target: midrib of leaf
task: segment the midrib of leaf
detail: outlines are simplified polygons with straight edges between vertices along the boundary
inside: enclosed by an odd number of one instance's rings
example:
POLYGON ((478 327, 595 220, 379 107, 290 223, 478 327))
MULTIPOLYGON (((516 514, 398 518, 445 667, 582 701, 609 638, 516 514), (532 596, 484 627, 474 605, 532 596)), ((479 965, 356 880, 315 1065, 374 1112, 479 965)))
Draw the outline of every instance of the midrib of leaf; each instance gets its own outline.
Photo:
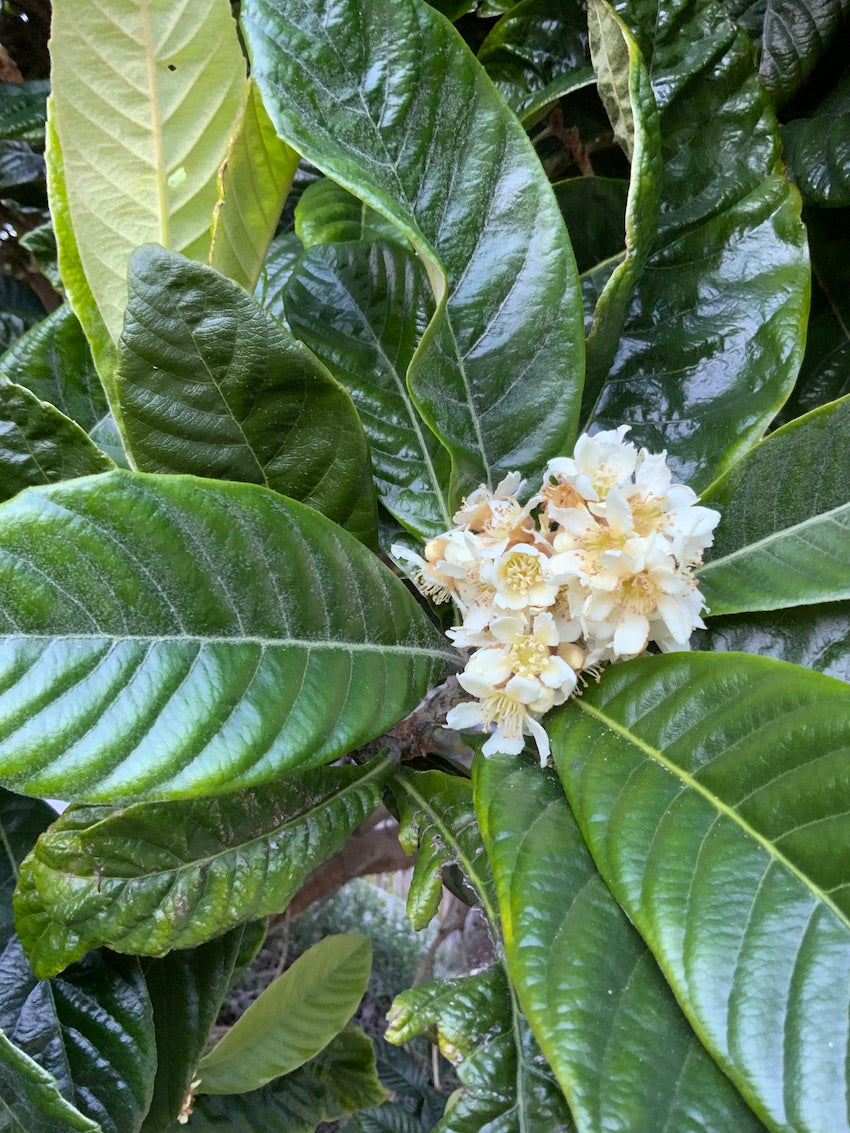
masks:
MULTIPOLYGON (((306 822, 328 806, 327 796, 302 812, 266 832, 215 853, 183 863, 173 869, 163 869, 143 876, 142 881, 148 883, 157 877, 165 876, 177 878, 183 874, 204 868, 221 859, 236 854, 279 835, 294 824, 306 822)), ((396 761, 392 755, 386 755, 376 761, 377 765, 369 769, 369 773, 336 792, 332 797, 334 801, 356 793, 375 778, 379 777, 396 761)), ((84 830, 87 837, 97 833, 102 826, 109 826, 110 815, 84 830)), ((107 880, 111 882, 139 882, 139 875, 125 876, 110 874, 107 880)), ((76 835, 81 831, 72 831, 76 835)))
POLYGON ((578 697, 574 702, 580 710, 593 717, 669 771, 683 783, 711 804, 720 814, 734 822, 737 827, 759 845, 778 863, 794 875, 812 895, 829 908, 846 927, 850 929, 850 919, 834 902, 825 891, 818 886, 787 858, 776 845, 757 831, 734 809, 720 799, 690 774, 666 757, 660 749, 655 748, 636 735, 627 727, 578 697))
POLYGON ((215 644, 236 645, 252 644, 270 648, 291 646, 312 650, 335 650, 347 652, 386 653, 402 655, 428 656, 448 661, 457 666, 461 663, 458 655, 448 651, 410 646, 363 642, 356 642, 279 637, 266 637, 258 635, 212 636, 188 634, 117 634, 104 631, 100 633, 59 634, 41 633, 0 633, 0 640, 11 641, 43 640, 52 642, 85 640, 123 642, 215 644))
POLYGON ((810 527, 818 525, 844 513, 850 514, 850 503, 839 505, 829 510, 810 517, 799 523, 772 533, 756 541, 718 558, 710 560, 698 573, 698 577, 704 577, 712 568, 749 554, 770 544, 800 533, 810 527))
POLYGON ((170 246, 170 235, 168 219, 168 203, 163 148, 163 133, 158 96, 152 27, 150 17, 150 0, 141 0, 140 12, 144 39, 153 137, 159 214, 160 242, 166 248, 170 246))
POLYGON ((11 848, 4 824, 0 821, 0 841, 6 853, 16 884, 19 874, 18 865, 11 848))

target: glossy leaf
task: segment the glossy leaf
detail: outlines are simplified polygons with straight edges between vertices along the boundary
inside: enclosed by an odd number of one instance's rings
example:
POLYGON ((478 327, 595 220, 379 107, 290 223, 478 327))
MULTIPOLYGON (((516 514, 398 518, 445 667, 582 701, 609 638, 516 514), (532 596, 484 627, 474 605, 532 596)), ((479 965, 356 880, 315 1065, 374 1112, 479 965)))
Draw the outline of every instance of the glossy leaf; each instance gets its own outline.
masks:
POLYGON ((5 351, 24 335, 29 329, 44 317, 44 310, 34 293, 21 281, 9 275, 0 275, 0 351, 5 351))
POLYGON ((143 972, 152 1006, 157 1055, 157 1068, 152 1102, 141 1128, 141 1133, 161 1133, 170 1128, 181 1112, 200 1056, 228 989, 246 936, 251 935, 251 926, 241 926, 215 940, 196 948, 176 950, 159 960, 145 962, 143 972))
POLYGON ((367 445, 353 404, 310 352, 292 338, 239 287, 211 269, 152 245, 138 250, 130 260, 129 296, 117 375, 121 415, 130 453, 140 470, 161 473, 176 472, 261 484, 310 505, 373 546, 377 538, 375 503, 367 445))
POLYGON ((198 1068, 201 1093, 230 1094, 254 1090, 283 1074, 291 1073, 325 1048, 336 1037, 353 1015, 367 986, 371 968, 371 941, 358 933, 328 936, 301 956, 261 994, 226 1034, 202 1059, 198 1068))
POLYGON ((637 284, 614 361, 592 417, 592 424, 610 429, 632 421, 633 439, 655 451, 667 450, 677 477, 700 491, 758 440, 790 391, 800 363, 808 298, 808 267, 798 197, 780 172, 776 121, 753 68, 751 45, 712 0, 686 0, 669 20, 657 0, 618 0, 616 10, 635 36, 649 70, 658 107, 664 159, 659 230, 654 249, 637 284))
POLYGON ((10 190, 17 190, 34 182, 44 181, 45 169, 43 156, 25 142, 0 140, 0 189, 6 197, 10 190))
POLYGON ((805 212, 812 265, 812 306, 807 329, 806 351, 794 391, 783 409, 783 420, 787 421, 828 402, 850 393, 850 210, 811 210, 805 212))
POLYGON ((850 427, 850 396, 821 408, 773 433, 715 484, 704 496, 704 502, 722 514, 708 562, 697 574, 710 611, 716 614, 773 609, 850 598, 847 564, 850 559, 850 471, 845 460, 829 458, 841 450, 850 427))
POLYGON ((311 248, 297 263, 284 295, 288 320, 295 334, 312 349, 351 394, 369 440, 373 468, 380 501, 400 523, 421 537, 429 538, 452 527, 451 510, 446 491, 449 478, 449 455, 419 415, 407 389, 405 375, 423 331, 434 310, 426 273, 420 261, 395 244, 384 242, 358 243, 311 248))
POLYGON ((156 1064, 156 1056, 150 1004, 137 961, 96 953, 53 980, 38 980, 32 973, 19 939, 14 934, 5 942, 0 959, 0 1031, 55 1080, 63 1097, 107 1133, 138 1133, 150 1102, 156 1064))
POLYGON ((611 667, 600 682, 559 712, 551 728, 555 764, 602 877, 651 947, 688 1018, 712 1054, 770 1129, 838 1133, 848 1129, 846 1070, 850 1014, 850 931, 846 853, 850 789, 846 773, 850 690, 845 684, 795 666, 742 654, 695 654, 645 658, 611 667))
POLYGON ((410 367, 409 384, 419 410, 453 455, 451 502, 482 482, 494 485, 511 469, 538 475, 542 464, 567 444, 575 428, 583 367, 580 299, 572 252, 554 198, 526 135, 451 26, 431 8, 414 0, 247 0, 240 9, 254 75, 280 135, 337 182, 395 223, 425 260, 438 300, 438 309, 410 367), (329 27, 333 28, 334 53, 325 48, 329 27))
POLYGON ((490 31, 478 52, 478 57, 502 95, 517 115, 526 123, 533 121, 548 104, 569 93, 594 82, 594 72, 589 53, 586 9, 578 0, 556 5, 549 0, 523 0, 510 8, 490 31))
POLYGON ((449 866, 458 865, 470 884, 490 924, 496 928, 498 919, 495 890, 477 824, 469 779, 436 771, 417 773, 401 770, 393 781, 392 788, 399 810, 399 840, 406 852, 417 855, 407 900, 407 913, 415 929, 422 929, 428 925, 436 913, 442 894, 442 874, 449 866))
POLYGON ((0 1130, 4 1133, 102 1133, 102 1126, 87 1118, 63 1098, 57 1087, 55 1079, 0 1033, 0 1130))
POLYGON ((108 412, 107 401, 98 377, 84 333, 69 304, 63 304, 19 339, 0 359, 0 374, 13 382, 26 387, 42 401, 50 403, 89 433, 108 412))
POLYGON ((283 299, 283 293, 296 264, 304 249, 300 240, 294 232, 284 232, 275 237, 270 246, 255 292, 255 297, 261 305, 281 323, 286 323, 283 299))
POLYGON ((701 650, 746 652, 789 662, 850 682, 850 608, 843 602, 796 607, 784 610, 709 618, 706 630, 696 632, 691 639, 692 648, 701 650))
POLYGON ((625 212, 630 185, 628 181, 619 178, 587 177, 579 176, 558 182, 553 185, 571 240, 579 269, 583 273, 598 266, 601 262, 620 255, 625 248, 625 212))
POLYGON ((348 241, 368 241, 384 239, 407 245, 407 241, 398 228, 381 214, 372 209, 329 178, 323 178, 306 188, 295 208, 295 230, 306 249, 314 245, 348 241))
POLYGON ((662 168, 661 143, 658 114, 649 74, 636 41, 606 0, 589 0, 588 21, 591 52, 596 72, 599 92, 614 130, 615 139, 630 160, 631 174, 625 212, 625 255, 612 272, 595 304, 591 329, 587 339, 587 369, 583 403, 588 412, 597 398, 617 350, 631 296, 652 249, 658 222, 662 168))
POLYGON ((219 196, 215 209, 209 258, 209 264, 251 292, 255 287, 299 159, 297 154, 278 138, 253 81, 249 80, 241 119, 231 136, 224 162, 219 172, 218 190, 219 196))
POLYGON ((257 785, 294 768, 328 763, 382 733, 414 707, 455 655, 402 583, 352 537, 312 510, 260 487, 120 471, 21 494, 0 509, 0 580, 2 692, 0 699, 0 778, 17 789, 89 802, 186 797, 257 785))
POLYGON ((725 0, 725 6, 740 24, 746 28, 756 43, 760 57, 760 77, 776 104, 785 103, 809 78, 826 48, 842 34, 842 23, 850 13, 847 0, 725 0))
POLYGON ((506 965, 534 1033, 568 1097, 579 1129, 591 1133, 603 1129, 611 1133, 656 1133, 660 1129, 686 1133, 733 1130, 738 1133, 763 1129, 727 1078, 717 1069, 683 1016, 650 953, 613 898, 595 868, 556 776, 530 759, 498 756, 476 760, 474 771, 476 808, 496 881, 505 945, 506 965))
MULTIPOLYGON (((809 118, 790 121, 783 129, 785 155, 791 175, 807 202, 832 207, 850 207, 850 70, 828 95, 809 118)), ((850 14, 850 3, 846 7, 850 14)))
MULTIPOLYGON (((205 261, 209 252, 212 215, 218 194, 217 176, 245 96, 245 66, 228 0, 181 1, 164 6, 133 0, 114 0, 107 6, 58 0, 53 5, 51 36, 52 78, 52 119, 63 165, 66 198, 83 272, 108 333, 115 342, 122 329, 128 259, 137 245, 153 242, 205 261)), ((56 226, 60 249, 67 236, 63 228, 56 226)))
POLYGON ((212 1130, 225 1130, 229 1133, 313 1133, 319 1123, 341 1118, 360 1109, 377 1105, 386 1095, 377 1078, 373 1043, 358 1028, 349 1026, 333 1039, 320 1053, 297 1069, 248 1094, 226 1095, 200 1095, 196 1101, 190 1127, 193 1133, 207 1133, 212 1130))
POLYGON ((101 452, 81 428, 51 405, 41 401, 25 387, 4 381, 0 376, 0 500, 8 499, 28 486, 51 483, 76 477, 106 472, 114 467, 112 461, 101 452))
POLYGON ((434 1128, 434 1133, 483 1133, 488 1130, 504 1133, 570 1133, 574 1128, 564 1097, 548 1073, 525 1020, 514 1013, 511 991, 503 968, 499 965, 468 977, 415 987, 396 998, 390 1013, 387 1040, 401 1044, 434 1026, 441 1052, 454 1064, 462 1087, 450 1099, 443 1117, 434 1128))
POLYGON ((43 142, 46 113, 46 101, 51 84, 45 79, 37 79, 22 83, 0 82, 0 139, 17 139, 34 143, 43 142))
POLYGON ((40 800, 23 797, 0 788, 0 874, 0 941, 5 942, 14 931, 11 901, 12 894, 17 881, 19 864, 31 850, 37 838, 57 816, 52 807, 40 800))
POLYGON ((321 768, 289 775, 284 782, 207 799, 131 806, 113 813, 106 808, 70 808, 39 841, 21 868, 17 900, 19 929, 35 969, 48 976, 96 945, 141 955, 163 955, 172 949, 195 946, 242 922, 282 911, 312 871, 341 848, 349 835, 380 803, 382 785, 392 772, 393 762, 385 757, 364 767, 321 768))
POLYGON ((46 277, 55 291, 60 295, 64 295, 64 289, 58 267, 58 252, 55 233, 52 222, 48 221, 19 236, 18 243, 30 252, 42 274, 46 277))

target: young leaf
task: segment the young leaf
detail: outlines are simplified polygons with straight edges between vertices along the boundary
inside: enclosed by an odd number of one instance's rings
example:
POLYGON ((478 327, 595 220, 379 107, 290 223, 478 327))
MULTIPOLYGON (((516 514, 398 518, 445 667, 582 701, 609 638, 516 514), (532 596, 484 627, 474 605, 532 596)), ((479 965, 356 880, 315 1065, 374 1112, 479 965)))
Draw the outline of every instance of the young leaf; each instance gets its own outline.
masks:
POLYGON ((660 1129, 754 1132, 763 1128, 724 1074, 717 1069, 682 1015, 649 950, 628 921, 596 871, 557 778, 530 759, 498 756, 475 759, 474 776, 476 808, 496 881, 505 945, 506 965, 532 1029, 568 1097, 579 1129, 655 1133, 660 1129))
POLYGON ((27 388, 41 400, 53 405, 88 433, 108 414, 108 405, 94 365, 89 347, 79 321, 69 304, 65 303, 26 333, 0 359, 0 373, 9 380, 27 388))
POLYGON ((189 797, 260 784, 294 768, 326 763, 378 736, 412 709, 456 656, 404 585, 355 539, 317 513, 261 487, 119 471, 21 494, 0 509, 0 633, 0 779, 25 791, 91 802, 189 797))
POLYGON ((327 244, 351 241, 391 240, 408 247, 408 242, 396 226, 329 178, 323 178, 306 188, 295 208, 295 230, 306 249, 316 244, 327 244))
POLYGON ((528 1025, 514 1004, 512 991, 501 964, 475 975, 416 987, 397 996, 389 1016, 388 1041, 401 1044, 435 1026, 441 1052, 455 1065, 462 1087, 450 1100, 443 1117, 434 1128, 434 1133, 477 1133, 490 1128, 509 1133, 574 1133, 574 1128, 564 1097, 544 1067, 528 1025))
POLYGON ((157 1055, 157 1067, 153 1098, 139 1133, 160 1133, 171 1128, 181 1111, 194 1076, 199 1058, 229 987, 245 938, 251 935, 252 926, 241 926, 215 940, 196 948, 175 950, 162 959, 144 962, 143 973, 152 1006, 157 1055))
POLYGON ((584 5, 579 0, 553 5, 550 0, 521 0, 494 25, 478 50, 478 58, 509 105, 526 125, 533 123, 547 106, 566 94, 594 83, 594 73, 588 50, 587 19, 584 5))
POLYGON ((704 495, 705 503, 720 510, 721 518, 707 565, 697 574, 710 611, 715 614, 772 609, 850 598, 847 564, 850 554, 850 470, 845 460, 830 457, 842 451, 850 424, 850 395, 777 430, 737 464, 704 495))
POLYGON ((0 376, 0 500, 9 499, 24 488, 108 471, 114 467, 113 463, 93 442, 82 429, 53 406, 40 400, 25 387, 6 381, 0 376))
POLYGON ((299 259, 284 293, 287 317, 295 334, 315 352, 351 395, 367 433, 380 502, 401 523, 421 538, 431 538, 453 526, 446 488, 449 478, 449 454, 420 417, 408 391, 405 375, 423 331, 435 309, 425 270, 421 262, 396 244, 383 241, 369 244, 353 243, 312 248, 299 259))
POLYGON ((285 782, 206 799, 131 806, 112 813, 106 808, 71 808, 43 835, 21 867, 16 903, 19 931, 35 969, 49 976, 93 947, 102 945, 133 954, 158 955, 199 944, 240 923, 282 911, 313 870, 342 847, 349 834, 379 805, 382 786, 393 770, 394 762, 385 756, 364 767, 319 768, 287 776, 285 782))
POLYGON ((197 1098, 191 1120, 191 1133, 205 1133, 226 1128, 229 1133, 313 1133, 318 1125, 379 1104, 387 1094, 377 1079, 374 1045, 359 1028, 349 1025, 312 1059, 290 1073, 275 1079, 263 1087, 246 1094, 226 1095, 202 1094, 197 1098))
POLYGON ((0 1032, 0 1128, 3 1133, 103 1133, 102 1127, 82 1114, 62 1097, 54 1078, 12 1043, 4 1034, 0 1032))
POLYGON ((401 770, 393 781, 392 788, 399 810, 399 841, 408 854, 418 853, 407 901, 407 913, 415 929, 422 929, 428 925, 436 913, 442 894, 442 872, 451 865, 458 865, 479 899, 488 921, 495 931, 498 924, 498 911, 494 886, 477 823, 469 780, 437 771, 418 773, 401 770))
POLYGON ((228 1094, 250 1091, 298 1068, 325 1048, 340 1032, 356 1010, 367 985, 371 968, 371 944, 368 938, 356 933, 327 937, 297 959, 291 967, 270 985, 201 1061, 198 1068, 201 1093, 228 1094))
POLYGON ((677 477, 700 491, 759 439, 790 391, 801 360, 808 299, 809 275, 799 199, 778 165, 778 128, 753 66, 751 45, 714 0, 684 0, 672 20, 660 0, 618 0, 615 9, 634 34, 649 70, 659 112, 664 161, 658 237, 635 289, 618 350, 591 420, 597 427, 614 428, 626 421, 635 422, 634 439, 654 452, 666 449, 677 477))
MULTIPOLYGON (((52 124, 61 153, 66 198, 82 268, 96 306, 113 342, 120 336, 126 299, 126 270, 130 254, 138 245, 154 241, 194 258, 207 259, 212 217, 218 194, 217 179, 232 129, 242 110, 245 93, 245 65, 228 1, 220 0, 153 5, 141 0, 114 0, 107 6, 54 0, 51 33, 52 124)), ((60 250, 68 233, 57 225, 60 250)))
POLYGON ((511 469, 538 475, 543 463, 570 442, 576 424, 583 364, 581 305, 573 257, 555 200, 527 137, 451 26, 428 5, 411 0, 247 0, 240 9, 254 76, 280 135, 337 182, 395 223, 425 260, 439 304, 411 366, 408 381, 419 410, 452 454, 451 502, 482 482, 493 486, 511 469), (326 48, 332 28, 333 52, 326 48))
POLYGON ((260 484, 305 503, 339 523, 369 545, 377 543, 377 516, 367 443, 351 400, 313 355, 283 329, 244 290, 211 269, 153 245, 139 249, 130 260, 129 295, 116 375, 121 416, 129 450, 139 470, 160 473, 176 472, 260 484))
POLYGON ((850 837, 850 779, 846 774, 850 689, 843 683, 788 664, 740 654, 694 654, 644 658, 610 667, 601 681, 559 712, 551 729, 555 762, 584 836, 605 881, 649 944, 697 1034, 761 1119, 773 1130, 847 1131, 847 1063, 850 1026, 850 908, 846 846, 850 837))
POLYGON ((616 353, 631 295, 652 249, 658 222, 661 182, 663 166, 658 114, 649 74, 636 41, 606 0, 589 0, 588 15, 590 43, 600 95, 614 129, 615 139, 624 151, 632 167, 625 213, 625 256, 617 263, 595 304, 592 325, 587 341, 587 370, 583 401, 584 411, 589 411, 595 402, 616 353))
POLYGON ((278 138, 253 81, 249 80, 241 119, 230 138, 227 153, 218 175, 218 199, 215 208, 208 261, 210 265, 249 291, 255 287, 299 160, 298 155, 278 138))

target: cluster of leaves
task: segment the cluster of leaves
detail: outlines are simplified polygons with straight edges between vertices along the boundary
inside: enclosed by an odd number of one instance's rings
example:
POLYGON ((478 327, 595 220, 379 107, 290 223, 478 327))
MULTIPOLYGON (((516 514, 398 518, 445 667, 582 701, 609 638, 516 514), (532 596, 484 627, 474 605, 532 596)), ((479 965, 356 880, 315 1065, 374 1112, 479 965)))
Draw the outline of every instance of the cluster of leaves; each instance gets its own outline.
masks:
MULTIPOLYGON (((238 30, 227 0, 55 2, 45 164, 52 227, 32 248, 44 256, 54 234, 64 303, 45 319, 7 317, 0 375, 0 757, 4 950, 0 989, 0 1130, 161 1133, 178 1128, 295 1131, 350 1113, 350 1129, 464 1132, 848 1131, 850 719, 850 479, 843 455, 850 415, 845 207, 850 207, 846 81, 836 60, 847 0, 788 2, 483 0, 242 0, 238 30), (395 726, 463 662, 387 558, 390 544, 439 534, 466 493, 516 470, 533 479, 585 429, 625 424, 723 515, 699 583, 712 611, 696 652, 620 663, 549 719, 554 769, 525 758, 450 760, 424 732, 395 726), (378 1066, 369 1039, 348 1025, 369 975, 367 942, 333 935, 304 955, 205 1056, 205 1039, 232 978, 260 943, 256 922, 281 909, 383 799, 399 817, 402 845, 418 854, 407 910, 416 929, 431 922, 445 884, 483 911, 494 941, 494 963, 461 979, 416 986, 395 999, 387 1038, 404 1045, 425 1031, 454 1065, 459 1085, 445 1111, 393 1066, 378 1066), (72 800, 60 819, 28 795, 72 800)), ((2 102, 3 154, 39 156, 41 87, 18 85, 2 102)))

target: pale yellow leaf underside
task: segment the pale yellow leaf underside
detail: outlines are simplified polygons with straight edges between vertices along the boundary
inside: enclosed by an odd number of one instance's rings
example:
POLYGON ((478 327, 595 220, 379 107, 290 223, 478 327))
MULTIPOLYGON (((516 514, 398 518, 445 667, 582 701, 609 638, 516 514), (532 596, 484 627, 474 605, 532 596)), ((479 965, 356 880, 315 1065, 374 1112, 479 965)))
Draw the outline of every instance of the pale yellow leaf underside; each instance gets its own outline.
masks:
POLYGON ((122 329, 127 290, 127 264, 133 249, 151 241, 200 261, 208 259, 212 218, 218 195, 218 175, 232 131, 242 111, 245 94, 245 66, 228 0, 54 0, 51 46, 54 123, 62 153, 68 206, 86 279, 111 337, 116 341, 122 329))

